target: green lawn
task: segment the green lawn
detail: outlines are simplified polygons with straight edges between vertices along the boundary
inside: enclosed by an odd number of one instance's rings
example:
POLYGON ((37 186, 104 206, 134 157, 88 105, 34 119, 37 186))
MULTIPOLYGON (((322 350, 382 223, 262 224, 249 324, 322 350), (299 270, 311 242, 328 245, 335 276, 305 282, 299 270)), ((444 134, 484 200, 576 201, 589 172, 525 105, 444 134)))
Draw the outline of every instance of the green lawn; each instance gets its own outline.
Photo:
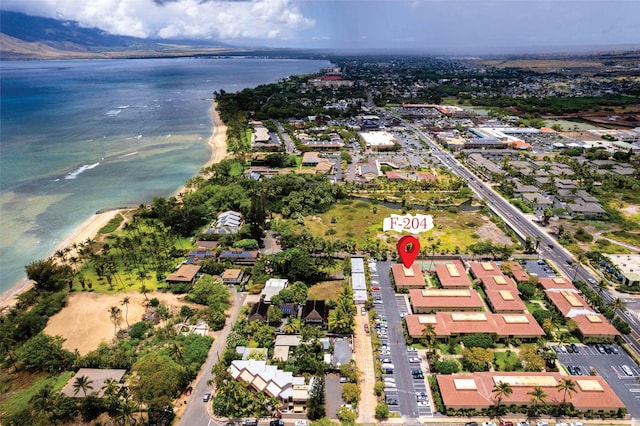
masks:
POLYGON ((3 417, 7 418, 29 407, 29 400, 41 389, 48 385, 52 386, 54 393, 61 390, 73 375, 73 372, 65 372, 57 376, 46 376, 37 378, 32 384, 15 392, 3 392, 3 396, 0 400, 0 410, 3 414, 3 417))
POLYGON ((498 371, 515 371, 517 362, 518 364, 518 359, 515 353, 511 352, 495 352, 494 357, 497 367, 498 371))
POLYGON ((308 288, 308 300, 337 300, 339 292, 341 291, 344 285, 344 281, 340 280, 335 280, 331 281, 326 281, 320 282, 308 288))
MULTIPOLYGON (((393 214, 401 214, 400 210, 386 207, 382 205, 356 200, 343 200, 332 207, 328 212, 305 217, 304 226, 315 235, 332 240, 339 240, 356 239, 357 249, 362 249, 369 243, 388 250, 395 251, 395 245, 401 234, 382 231, 383 219, 393 214), (331 235, 325 233, 330 229, 335 229, 335 233, 331 235)), ((466 247, 481 240, 480 236, 475 232, 477 228, 489 221, 487 217, 478 211, 452 213, 444 211, 436 211, 432 213, 435 228, 419 235, 423 252, 430 251, 430 245, 440 243, 435 252, 445 251, 451 253, 457 248, 463 253, 466 247)), ((425 213, 418 211, 408 211, 412 214, 425 213)))

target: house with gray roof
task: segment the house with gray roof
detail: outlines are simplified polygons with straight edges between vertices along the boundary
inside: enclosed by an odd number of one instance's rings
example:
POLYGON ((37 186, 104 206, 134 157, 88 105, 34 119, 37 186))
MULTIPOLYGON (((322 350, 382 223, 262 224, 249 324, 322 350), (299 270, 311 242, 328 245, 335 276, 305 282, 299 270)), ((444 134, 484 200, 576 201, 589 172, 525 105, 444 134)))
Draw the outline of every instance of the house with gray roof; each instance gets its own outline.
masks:
POLYGON ((295 412, 304 412, 306 409, 306 404, 309 398, 309 390, 313 384, 313 379, 312 377, 307 385, 304 377, 299 376, 295 376, 290 372, 286 372, 273 365, 267 365, 266 361, 250 360, 233 360, 228 370, 232 377, 236 380, 241 381, 246 383, 255 389, 263 392, 269 396, 278 399, 287 410, 295 412))

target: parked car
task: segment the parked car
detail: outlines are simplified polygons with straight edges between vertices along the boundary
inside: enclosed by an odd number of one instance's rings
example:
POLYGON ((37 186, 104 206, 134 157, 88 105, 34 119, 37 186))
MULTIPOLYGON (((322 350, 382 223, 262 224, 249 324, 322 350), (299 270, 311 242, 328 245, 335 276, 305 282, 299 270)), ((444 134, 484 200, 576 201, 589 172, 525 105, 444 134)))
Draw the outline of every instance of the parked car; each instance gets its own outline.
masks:
POLYGON ((567 366, 567 369, 570 375, 576 375, 576 374, 575 370, 573 366, 567 366))
POLYGON ((601 354, 605 354, 605 348, 600 344, 595 344, 596 348, 601 354))
POLYGON ((536 424, 536 426, 549 426, 549 423, 545 421, 537 421, 536 424))
POLYGON ((366 315, 367 311, 365 307, 363 307, 365 306, 361 307, 361 315, 364 315, 362 316, 366 315))
POLYGON ((387 405, 398 405, 398 400, 396 399, 388 399, 387 401, 387 405))
POLYGON ((211 396, 211 392, 208 391, 204 393, 203 398, 203 402, 208 402, 210 400, 211 396))
POLYGON ((581 371, 580 367, 576 366, 574 368, 576 375, 582 375, 582 371, 581 371))
POLYGON ((297 422, 296 420, 295 426, 308 426, 308 424, 306 420, 298 420, 297 422))
POLYGON ((364 329, 367 334, 369 334, 370 331, 369 326, 368 324, 364 324, 364 329))
POLYGON ((420 363, 420 359, 415 357, 410 357, 409 360, 410 363, 420 363))
POLYGON ((619 353, 618 349, 614 346, 613 345, 609 345, 613 354, 619 354, 619 353))
POLYGON ((516 423, 516 426, 529 426, 529 422, 525 421, 524 422, 520 422, 516 423))
POLYGON ((500 426, 513 426, 513 422, 507 421, 501 421, 499 425, 500 426))
POLYGON ((482 426, 497 426, 495 422, 484 422, 483 421, 482 426))
POLYGON ((633 372, 629 366, 627 365, 622 365, 621 368, 624 372, 625 374, 629 376, 633 376, 633 372))
POLYGON ((478 426, 478 423, 476 422, 467 422, 466 421, 465 426, 478 426))
POLYGON ((573 352, 575 353, 579 353, 578 347, 573 343, 569 346, 571 347, 573 352))
POLYGON ((603 351, 604 350, 606 354, 612 354, 613 352, 610 346, 608 345, 604 345, 603 347, 603 351))
POLYGON ((279 419, 274 419, 276 420, 271 420, 269 424, 271 426, 284 426, 285 424, 283 420, 279 419))

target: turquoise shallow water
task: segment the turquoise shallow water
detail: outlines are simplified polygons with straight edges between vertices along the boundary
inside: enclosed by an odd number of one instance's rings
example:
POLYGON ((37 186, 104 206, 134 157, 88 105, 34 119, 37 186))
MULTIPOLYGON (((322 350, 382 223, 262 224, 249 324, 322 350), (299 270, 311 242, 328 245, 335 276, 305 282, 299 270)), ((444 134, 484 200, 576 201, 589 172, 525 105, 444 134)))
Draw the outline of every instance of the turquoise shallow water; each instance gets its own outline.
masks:
POLYGON ((0 290, 3 294, 24 279, 24 264, 47 256, 72 230, 98 210, 150 202, 155 196, 170 196, 199 170, 209 156, 208 139, 212 131, 208 100, 217 89, 232 92, 281 79, 290 75, 312 73, 330 65, 327 61, 253 59, 249 58, 202 59, 167 59, 66 61, 1 61, 0 67, 0 290))

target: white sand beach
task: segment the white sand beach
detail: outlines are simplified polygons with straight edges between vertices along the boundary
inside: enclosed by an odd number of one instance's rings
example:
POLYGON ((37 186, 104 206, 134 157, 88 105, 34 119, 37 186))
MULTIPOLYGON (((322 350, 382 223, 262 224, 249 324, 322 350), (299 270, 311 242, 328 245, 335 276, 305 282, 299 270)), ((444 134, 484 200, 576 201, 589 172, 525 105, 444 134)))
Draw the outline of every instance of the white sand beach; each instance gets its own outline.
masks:
MULTIPOLYGON (((51 255, 58 250, 71 246, 75 243, 79 244, 89 239, 95 238, 99 230, 118 214, 122 214, 128 210, 125 209, 116 209, 99 213, 92 216, 76 228, 56 246, 51 255)), ((212 105, 210 110, 213 124, 213 130, 209 142, 212 151, 210 157, 203 167, 208 167, 224 159, 227 155, 226 135, 227 129, 225 125, 221 120, 218 112, 216 102, 212 100, 212 105)), ((17 296, 32 287, 32 282, 25 277, 8 291, 4 293, 0 296, 0 311, 15 304, 17 300, 17 296)), ((183 187, 175 193, 179 193, 184 191, 184 185, 183 187)))

